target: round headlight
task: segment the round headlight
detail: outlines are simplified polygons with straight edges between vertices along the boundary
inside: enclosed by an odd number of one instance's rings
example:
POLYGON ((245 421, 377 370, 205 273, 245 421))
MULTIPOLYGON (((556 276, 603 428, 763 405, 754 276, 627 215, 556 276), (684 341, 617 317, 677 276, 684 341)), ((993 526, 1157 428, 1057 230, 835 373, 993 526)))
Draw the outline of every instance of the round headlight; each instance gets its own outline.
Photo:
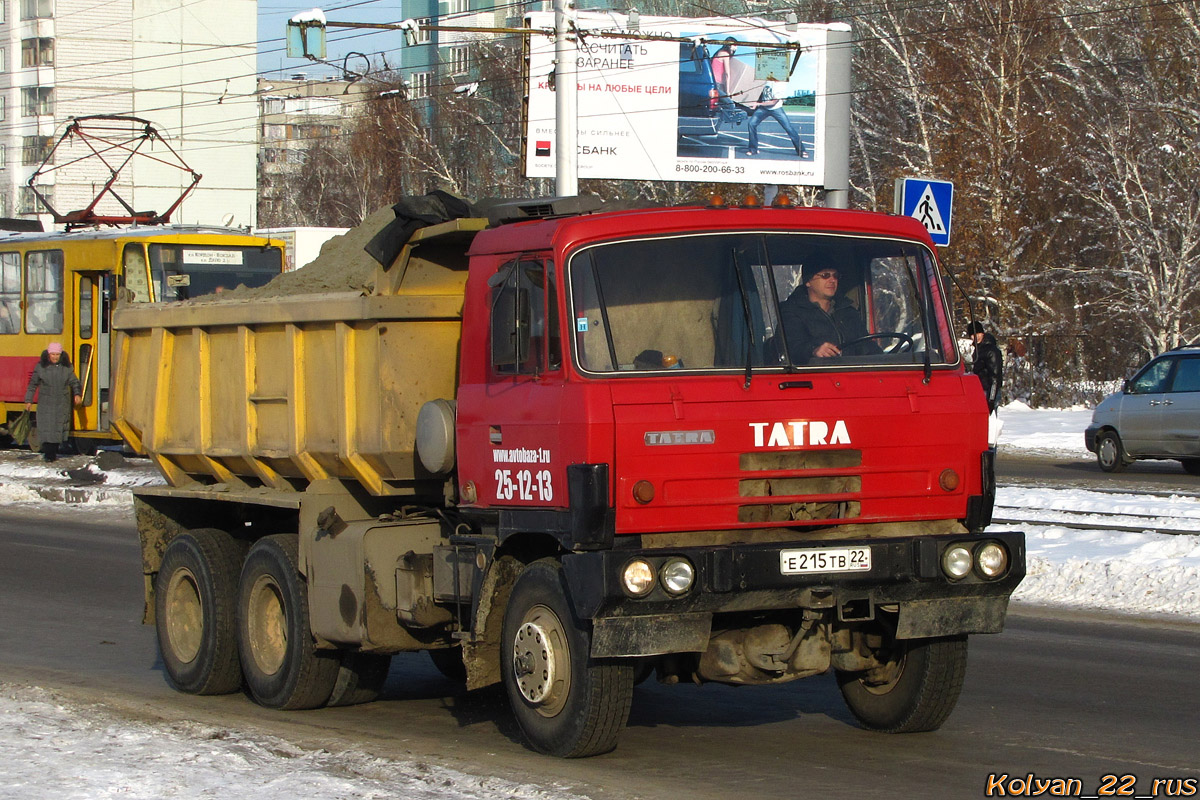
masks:
POLYGON ((995 579, 1005 574, 1008 564, 1008 556, 1006 551, 999 543, 989 542, 978 549, 975 556, 977 567, 981 575, 988 579, 995 579))
POLYGON ((942 567, 945 573, 953 579, 961 579, 969 573, 972 567, 972 559, 970 551, 963 545, 959 544, 947 548, 942 557, 942 567))
POLYGON ((622 583, 627 593, 636 597, 644 596, 653 588, 655 577, 654 569, 648 562, 640 559, 635 559, 625 566, 622 573, 622 583))
POLYGON ((695 571, 693 565, 684 558, 676 558, 668 561, 662 568, 660 572, 660 580, 665 590, 672 595, 679 595, 688 591, 693 585, 695 578, 695 571))

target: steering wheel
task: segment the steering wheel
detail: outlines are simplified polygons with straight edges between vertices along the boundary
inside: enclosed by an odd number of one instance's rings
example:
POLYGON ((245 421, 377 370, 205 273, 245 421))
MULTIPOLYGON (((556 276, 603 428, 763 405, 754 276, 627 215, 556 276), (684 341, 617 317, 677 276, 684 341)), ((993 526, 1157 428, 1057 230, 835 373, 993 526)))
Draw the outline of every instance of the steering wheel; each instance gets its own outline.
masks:
POLYGON ((911 336, 903 332, 896 331, 894 332, 881 332, 867 335, 851 341, 843 343, 840 347, 844 350, 854 345, 877 339, 889 340, 894 339, 901 340, 900 344, 890 352, 905 352, 915 348, 915 343, 911 336))

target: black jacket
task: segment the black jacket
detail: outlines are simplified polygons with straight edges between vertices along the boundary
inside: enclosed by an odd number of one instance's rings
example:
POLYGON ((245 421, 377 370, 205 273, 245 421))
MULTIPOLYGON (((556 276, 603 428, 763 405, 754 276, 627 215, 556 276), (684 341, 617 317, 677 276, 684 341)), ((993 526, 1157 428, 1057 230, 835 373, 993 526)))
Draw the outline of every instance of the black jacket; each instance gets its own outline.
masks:
MULTIPOLYGON (((804 363, 814 358, 814 351, 827 341, 839 346, 868 335, 858 311, 848 299, 840 297, 835 298, 832 312, 827 313, 817 304, 809 300, 806 286, 801 285, 781 304, 780 316, 789 351, 793 362, 804 363)), ((880 351, 875 341, 868 341, 843 350, 844 355, 863 355, 880 351)))
POLYGON ((982 341, 973 345, 974 357, 972 368, 972 372, 979 377, 988 403, 989 411, 995 411, 999 404, 1002 385, 1002 376, 1003 358, 994 336, 989 333, 984 333, 982 341))

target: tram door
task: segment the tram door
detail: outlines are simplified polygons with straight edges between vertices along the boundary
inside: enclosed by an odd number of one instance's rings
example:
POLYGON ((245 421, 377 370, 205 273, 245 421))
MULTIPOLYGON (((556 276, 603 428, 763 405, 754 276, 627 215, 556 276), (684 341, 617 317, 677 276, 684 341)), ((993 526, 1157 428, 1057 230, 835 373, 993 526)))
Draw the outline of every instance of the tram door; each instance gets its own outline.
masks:
POLYGON ((76 274, 74 321, 74 338, 76 345, 75 362, 77 373, 83 388, 83 404, 77 411, 76 430, 107 432, 109 427, 108 404, 110 374, 109 317, 111 304, 109 300, 114 283, 110 272, 80 272, 76 274))

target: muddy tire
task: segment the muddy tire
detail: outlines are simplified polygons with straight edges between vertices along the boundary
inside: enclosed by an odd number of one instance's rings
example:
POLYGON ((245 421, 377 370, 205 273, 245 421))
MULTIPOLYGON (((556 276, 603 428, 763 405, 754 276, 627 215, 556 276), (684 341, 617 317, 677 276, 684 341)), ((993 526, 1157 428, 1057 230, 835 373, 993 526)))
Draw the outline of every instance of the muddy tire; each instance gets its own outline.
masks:
POLYGON ((227 694, 240 689, 242 678, 236 635, 236 603, 238 579, 245 546, 225 532, 214 529, 199 529, 183 533, 173 538, 168 545, 155 580, 155 612, 157 636, 162 662, 171 683, 181 692, 203 695, 227 694))
POLYGON ((907 733, 936 730, 946 721, 956 705, 964 681, 967 658, 967 636, 906 640, 892 640, 888 674, 875 676, 837 671, 837 679, 847 706, 865 728, 890 733, 907 733))
POLYGON ((326 705, 332 707, 357 705, 372 702, 378 699, 390 671, 392 655, 354 652, 348 652, 343 655, 333 690, 326 705))
POLYGON ((436 649, 427 651, 432 662, 441 675, 453 682, 465 684, 467 680, 467 673, 466 666, 463 660, 463 652, 461 647, 451 647, 453 648, 436 649))
POLYGON ((246 686, 255 701, 266 707, 289 710, 315 708, 326 704, 332 695, 342 661, 340 653, 330 650, 317 650, 311 633, 307 589, 298 569, 298 541, 296 535, 282 534, 264 537, 251 547, 241 571, 238 595, 238 645, 246 686))
POLYGON ((1114 431, 1106 430, 1098 435, 1096 443, 1096 454, 1098 464, 1103 471, 1113 473, 1124 471, 1130 462, 1119 437, 1114 431))
POLYGON ((573 617, 560 564, 550 558, 529 565, 516 580, 505 614, 501 659, 503 681, 517 722, 533 750, 558 757, 581 757, 612 751, 628 718, 632 699, 634 667, 626 661, 590 659, 590 625, 573 617))

